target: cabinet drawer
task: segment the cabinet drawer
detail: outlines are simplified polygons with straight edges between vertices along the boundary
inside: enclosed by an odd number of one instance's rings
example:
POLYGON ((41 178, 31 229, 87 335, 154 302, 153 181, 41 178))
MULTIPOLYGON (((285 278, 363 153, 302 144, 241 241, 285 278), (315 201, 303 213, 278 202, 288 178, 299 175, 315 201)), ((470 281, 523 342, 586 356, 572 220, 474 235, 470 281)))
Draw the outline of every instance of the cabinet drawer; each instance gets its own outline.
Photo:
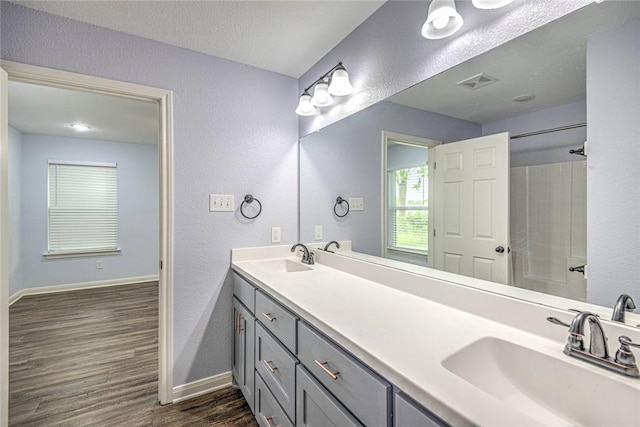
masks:
POLYGON ((376 375, 369 369, 305 324, 301 322, 298 329, 298 356, 302 364, 350 411, 364 424, 370 427, 386 427, 390 425, 391 386, 376 375))
POLYGON ((259 425, 262 427, 273 427, 277 426, 284 427, 293 427, 293 425, 287 417, 282 409, 263 381, 258 373, 255 378, 255 415, 259 425))
POLYGON ((251 284, 235 272, 233 274, 233 294, 248 308, 251 313, 255 313, 255 300, 256 288, 251 284))
POLYGON ((256 316, 276 338, 282 342, 292 353, 296 353, 296 330, 297 318, 282 306, 263 293, 258 291, 256 294, 256 316))
POLYGON ((301 365, 298 365, 297 372, 296 399, 297 397, 297 411, 296 426, 327 426, 350 427, 362 426, 338 401, 325 390, 323 386, 316 381, 301 365))
POLYGON ((256 322, 255 361, 255 367, 274 396, 291 420, 295 420, 295 368, 298 362, 280 343, 275 340, 259 322, 256 322))
POLYGON ((449 426, 425 408, 417 404, 410 398, 402 393, 396 393, 394 396, 395 405, 394 420, 394 427, 412 427, 416 426, 433 427, 445 427, 449 426))

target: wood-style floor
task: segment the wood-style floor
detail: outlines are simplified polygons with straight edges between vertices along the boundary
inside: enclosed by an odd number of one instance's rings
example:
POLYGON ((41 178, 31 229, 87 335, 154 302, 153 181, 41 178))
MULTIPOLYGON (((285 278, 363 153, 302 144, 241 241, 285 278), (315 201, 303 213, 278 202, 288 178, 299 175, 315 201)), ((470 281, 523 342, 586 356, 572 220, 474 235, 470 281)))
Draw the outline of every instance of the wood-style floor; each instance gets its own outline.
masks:
POLYGON ((162 406, 157 403, 158 326, 158 282, 147 283, 23 297, 10 308, 9 426, 257 426, 256 421, 239 391, 229 388, 188 400, 178 404, 162 406))

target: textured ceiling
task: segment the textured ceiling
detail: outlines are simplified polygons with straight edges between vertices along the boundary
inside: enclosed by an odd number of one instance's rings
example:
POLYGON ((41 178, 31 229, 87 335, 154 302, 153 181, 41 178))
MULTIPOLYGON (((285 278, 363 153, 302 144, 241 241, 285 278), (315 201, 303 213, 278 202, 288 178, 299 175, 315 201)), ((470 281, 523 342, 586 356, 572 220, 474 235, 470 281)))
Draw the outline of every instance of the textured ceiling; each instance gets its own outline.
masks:
POLYGON ((227 59, 298 78, 380 7, 385 1, 360 0, 356 1, 165 1, 138 0, 134 1, 11 1, 17 4, 57 15, 227 59))
POLYGON ((601 4, 593 4, 444 72, 389 98, 389 101, 423 110, 435 112, 478 123, 487 123, 585 99, 586 95, 586 40, 595 33, 640 18, 640 1, 623 2, 605 2, 601 4), (485 73, 498 79, 496 83, 474 90, 456 84, 479 73, 485 73), (525 93, 535 94, 536 98, 531 102, 513 103, 512 98, 525 93))

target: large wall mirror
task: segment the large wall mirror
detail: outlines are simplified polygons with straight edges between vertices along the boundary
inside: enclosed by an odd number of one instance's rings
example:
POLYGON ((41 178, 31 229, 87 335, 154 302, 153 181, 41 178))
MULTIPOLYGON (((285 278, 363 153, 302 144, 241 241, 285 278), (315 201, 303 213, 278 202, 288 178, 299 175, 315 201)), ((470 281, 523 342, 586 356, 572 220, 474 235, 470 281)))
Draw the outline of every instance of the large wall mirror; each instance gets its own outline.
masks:
POLYGON ((515 288, 528 290, 523 295, 544 294, 611 307, 621 293, 630 294, 640 304, 640 197, 640 123, 640 2, 610 1, 595 3, 548 24, 301 139, 300 144, 300 237, 303 242, 314 242, 316 226, 322 226, 324 240, 352 240, 353 254, 375 262, 400 261, 413 271, 427 272, 432 268, 504 284, 504 289, 515 288), (335 198, 363 198, 363 209, 351 210, 344 218, 334 215, 335 198))

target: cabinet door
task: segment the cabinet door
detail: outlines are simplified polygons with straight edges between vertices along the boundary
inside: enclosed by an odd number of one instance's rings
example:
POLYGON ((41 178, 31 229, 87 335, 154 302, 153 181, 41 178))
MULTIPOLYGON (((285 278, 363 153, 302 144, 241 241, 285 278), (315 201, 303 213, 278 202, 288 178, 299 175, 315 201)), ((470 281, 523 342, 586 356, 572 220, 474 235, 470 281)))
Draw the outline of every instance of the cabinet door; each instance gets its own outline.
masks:
POLYGON ((306 370, 300 365, 298 365, 296 379, 296 426, 303 427, 349 427, 362 426, 326 389, 308 374, 306 370))
POLYGON ((248 404, 252 411, 254 410, 255 365, 254 359, 255 337, 255 319, 250 312, 234 299, 234 343, 233 366, 232 371, 235 382, 240 388, 248 404))
POLYGON ((395 393, 395 406, 394 427, 413 427, 417 426, 432 427, 447 427, 447 424, 425 408, 419 405, 407 396, 401 393, 395 393))

